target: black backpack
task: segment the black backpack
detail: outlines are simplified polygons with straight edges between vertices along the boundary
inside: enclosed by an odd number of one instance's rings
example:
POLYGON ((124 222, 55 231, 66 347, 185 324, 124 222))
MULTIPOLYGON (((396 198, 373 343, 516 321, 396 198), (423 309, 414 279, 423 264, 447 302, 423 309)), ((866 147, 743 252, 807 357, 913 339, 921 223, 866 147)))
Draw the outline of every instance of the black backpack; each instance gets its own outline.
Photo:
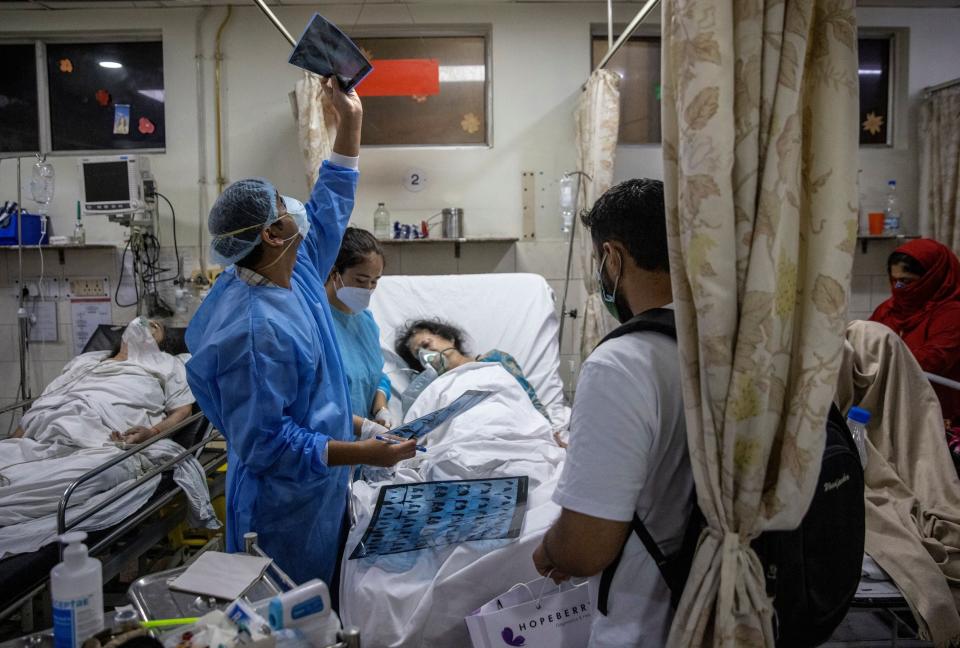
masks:
MULTIPOLYGON (((857 449, 843 417, 835 405, 831 405, 826 427, 826 440, 817 487, 809 508, 799 526, 792 531, 770 531, 762 534, 751 543, 764 567, 767 591, 774 603, 774 628, 778 648, 815 646, 827 640, 845 616, 859 584, 865 536, 864 479, 857 449)), ((681 549, 666 557, 636 513, 630 525, 658 567, 671 592, 671 605, 676 608, 688 577, 699 538, 706 524, 694 497, 692 512, 686 527, 681 549)), ((667 309, 652 309, 636 316, 606 336, 601 342, 635 332, 654 331, 676 339, 674 312, 667 309)), ((601 576, 597 609, 606 616, 610 585, 622 555, 623 548, 601 576)))

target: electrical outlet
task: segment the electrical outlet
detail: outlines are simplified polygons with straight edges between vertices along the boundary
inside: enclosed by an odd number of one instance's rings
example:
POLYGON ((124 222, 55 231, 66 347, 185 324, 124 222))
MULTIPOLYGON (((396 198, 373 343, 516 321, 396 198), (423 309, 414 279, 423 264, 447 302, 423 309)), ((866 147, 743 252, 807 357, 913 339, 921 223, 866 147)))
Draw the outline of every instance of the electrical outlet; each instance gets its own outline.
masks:
POLYGON ((60 297, 60 283, 59 278, 53 277, 44 277, 41 282, 40 277, 28 277, 23 279, 22 283, 18 280, 14 280, 12 286, 12 296, 18 299, 22 296, 31 299, 58 300, 60 297))
POLYGON ((108 279, 105 277, 73 277, 65 279, 66 298, 100 297, 105 297, 109 296, 109 290, 108 279))

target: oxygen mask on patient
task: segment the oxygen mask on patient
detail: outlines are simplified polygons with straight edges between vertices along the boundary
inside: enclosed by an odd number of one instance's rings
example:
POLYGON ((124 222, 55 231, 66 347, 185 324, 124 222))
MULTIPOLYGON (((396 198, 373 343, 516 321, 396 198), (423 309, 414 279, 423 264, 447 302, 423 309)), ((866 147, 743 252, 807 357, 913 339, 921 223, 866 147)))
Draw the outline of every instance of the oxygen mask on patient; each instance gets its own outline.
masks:
POLYGON ((127 349, 127 357, 129 361, 148 367, 156 369, 166 368, 171 358, 160 350, 157 342, 152 333, 149 320, 144 317, 136 317, 126 328, 121 338, 127 349))
POLYGON ((444 373, 448 369, 445 358, 445 354, 455 348, 451 347, 440 351, 436 351, 425 348, 418 349, 418 359, 425 370, 429 367, 434 369, 437 375, 444 373))
POLYGON ((401 406, 404 415, 423 391, 442 373, 447 369, 444 360, 443 352, 433 351, 422 347, 418 352, 418 358, 423 368, 410 383, 401 395, 401 406))

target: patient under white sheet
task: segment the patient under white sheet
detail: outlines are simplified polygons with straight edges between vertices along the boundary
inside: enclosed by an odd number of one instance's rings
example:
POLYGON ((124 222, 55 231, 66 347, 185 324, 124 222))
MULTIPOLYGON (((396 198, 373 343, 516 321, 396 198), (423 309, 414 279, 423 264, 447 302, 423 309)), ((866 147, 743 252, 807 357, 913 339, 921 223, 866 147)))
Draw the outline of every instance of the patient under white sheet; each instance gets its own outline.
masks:
POLYGON ((427 451, 400 465, 389 483, 527 475, 530 481, 526 516, 519 540, 471 542, 370 559, 346 560, 360 539, 372 515, 381 482, 356 482, 352 489, 352 511, 356 517, 346 547, 341 580, 341 612, 345 623, 360 627, 365 643, 378 646, 470 646, 463 617, 515 583, 536 578, 530 557, 541 535, 560 512, 550 499, 565 453, 553 440, 551 424, 535 410, 524 389, 498 364, 470 363, 441 375, 422 393, 405 417, 408 421, 447 405, 468 389, 492 390, 495 394, 422 438, 427 451))
POLYGON ((28 451, 59 454, 61 445, 67 453, 79 448, 96 448, 113 444, 110 438, 111 432, 124 432, 135 427, 151 427, 161 422, 171 411, 193 403, 194 399, 187 384, 184 362, 168 354, 159 362, 142 362, 131 358, 120 361, 110 359, 111 351, 84 353, 69 363, 59 377, 52 381, 23 417, 19 426, 24 430, 24 439, 37 440, 37 448, 28 451))
MULTIPOLYGON (((153 345, 154 354, 122 353, 116 361, 110 351, 82 354, 69 363, 60 376, 52 381, 20 421, 23 437, 0 440, 0 556, 36 549, 52 539, 56 529, 55 518, 59 500, 69 484, 88 471, 124 451, 110 435, 158 425, 173 411, 182 411, 195 401, 186 382, 184 362, 159 350, 153 345)), ((73 496, 68 520, 115 488, 119 488, 184 450, 169 438, 155 444, 82 485, 73 496)), ((191 492, 190 500, 199 502, 200 509, 195 511, 202 525, 215 521, 201 468, 191 456, 175 468, 175 480, 191 492)), ((118 504, 82 524, 79 528, 89 530, 113 525, 144 503, 155 490, 159 478, 146 482, 118 504)))

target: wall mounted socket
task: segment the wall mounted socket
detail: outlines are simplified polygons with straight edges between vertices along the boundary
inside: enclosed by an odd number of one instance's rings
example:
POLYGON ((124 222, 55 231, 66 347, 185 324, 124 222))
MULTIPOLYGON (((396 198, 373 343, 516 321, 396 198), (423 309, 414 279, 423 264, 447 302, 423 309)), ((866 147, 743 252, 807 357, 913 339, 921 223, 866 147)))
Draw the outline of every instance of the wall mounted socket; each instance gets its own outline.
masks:
POLYGON ((57 300, 61 298, 61 285, 59 277, 44 277, 41 283, 40 277, 25 277, 22 283, 18 280, 14 280, 12 284, 12 296, 18 299, 22 296, 31 299, 57 300))
POLYGON ((91 297, 109 297, 109 281, 107 277, 70 277, 64 279, 64 297, 68 299, 91 297))

